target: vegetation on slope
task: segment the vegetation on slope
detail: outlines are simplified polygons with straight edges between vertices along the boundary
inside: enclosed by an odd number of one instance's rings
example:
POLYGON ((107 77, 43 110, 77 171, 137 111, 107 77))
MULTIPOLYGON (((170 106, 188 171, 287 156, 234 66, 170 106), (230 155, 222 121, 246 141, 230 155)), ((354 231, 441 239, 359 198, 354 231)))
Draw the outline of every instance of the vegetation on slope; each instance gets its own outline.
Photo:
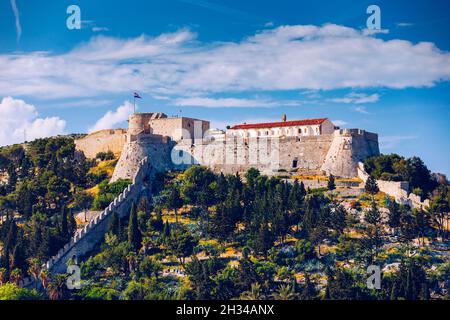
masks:
MULTIPOLYGON (((107 184, 114 162, 106 152, 91 162, 75 153, 73 140, 70 136, 38 140, 26 145, 0 149, 0 173, 3 177, 0 192, 0 299, 297 299, 432 299, 448 298, 449 259, 442 250, 442 243, 447 244, 447 219, 450 208, 450 189, 446 182, 430 187, 426 168, 420 160, 406 161, 404 180, 415 181, 413 185, 427 191, 431 199, 431 208, 427 211, 400 206, 384 196, 372 185, 357 201, 366 205, 354 206, 336 196, 334 177, 328 177, 328 189, 306 190, 302 184, 262 176, 253 168, 245 176, 216 174, 203 167, 193 167, 183 172, 173 172, 157 175, 153 197, 139 199, 127 218, 122 220, 114 214, 104 241, 91 256, 81 263, 82 285, 81 290, 67 290, 66 275, 49 275, 39 266, 66 243, 76 228, 72 213, 79 210, 104 208, 130 181, 107 184), (381 290, 368 289, 366 269, 370 264, 384 268, 381 290), (30 275, 42 283, 45 292, 17 288, 21 279, 30 275)), ((366 164, 373 177, 379 178, 386 172, 393 174, 404 171, 392 160, 390 165, 381 165, 384 161, 373 159, 366 164)))

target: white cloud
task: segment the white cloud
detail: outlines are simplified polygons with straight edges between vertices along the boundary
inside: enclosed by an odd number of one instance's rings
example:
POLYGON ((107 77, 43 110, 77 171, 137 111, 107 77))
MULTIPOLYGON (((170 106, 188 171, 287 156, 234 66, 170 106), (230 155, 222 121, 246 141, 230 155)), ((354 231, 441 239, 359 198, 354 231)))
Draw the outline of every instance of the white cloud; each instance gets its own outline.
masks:
POLYGON ((329 100, 336 103, 357 104, 374 103, 378 101, 380 97, 379 94, 375 94, 369 95, 361 93, 351 93, 345 96, 346 97, 340 98, 331 99, 329 100))
POLYGON ((288 106, 299 105, 301 102, 291 101, 276 101, 253 99, 222 98, 215 99, 211 98, 199 97, 192 97, 190 98, 183 98, 175 100, 175 104, 178 106, 198 106, 210 108, 239 107, 243 108, 252 107, 265 107, 288 106))
POLYGON ((342 120, 332 120, 333 124, 336 126, 344 126, 348 124, 346 121, 342 120))
POLYGON ((12 8, 15 18, 15 22, 16 30, 17 42, 19 42, 22 34, 22 29, 20 19, 20 14, 19 10, 17 6, 16 0, 10 0, 12 8))
POLYGON ((366 107, 362 106, 358 106, 354 108, 355 111, 362 114, 371 114, 367 111, 366 107))
POLYGON ((395 25, 398 27, 410 27, 414 25, 413 23, 404 22, 400 22, 395 25))
POLYGON ((144 35, 129 40, 103 36, 98 36, 64 54, 54 54, 47 52, 37 52, 22 54, 0 54, 0 95, 38 96, 42 99, 91 97, 102 94, 131 92, 135 90, 155 94, 183 96, 187 91, 200 95, 229 92, 294 90, 324 90, 346 88, 385 88, 430 87, 441 81, 450 80, 450 53, 439 50, 433 43, 423 42, 417 43, 401 40, 384 40, 352 28, 329 24, 321 27, 309 25, 284 26, 264 30, 239 42, 203 43, 197 40, 195 34, 186 29, 152 38, 144 35))
POLYGON ((92 26, 92 31, 95 32, 101 32, 105 31, 103 32, 109 31, 109 28, 105 27, 98 27, 94 26, 93 28, 92 26))
POLYGON ((379 34, 389 34, 389 29, 363 29, 362 33, 365 35, 369 36, 379 34))
POLYGON ((38 113, 35 106, 25 103, 25 101, 8 97, 2 99, 0 106, 0 146, 9 145, 23 142, 25 137, 29 141, 39 138, 53 136, 65 133, 66 122, 57 117, 38 118, 38 113))
POLYGON ((134 108, 133 104, 128 101, 126 101, 114 111, 108 111, 103 117, 99 119, 96 123, 88 132, 93 132, 105 129, 112 129, 118 124, 127 120, 128 120, 129 115, 133 114, 134 108))
POLYGON ((410 135, 411 136, 384 136, 380 137, 380 145, 382 149, 392 149, 396 147, 401 143, 405 143, 403 142, 419 139, 417 138, 419 137, 410 135))

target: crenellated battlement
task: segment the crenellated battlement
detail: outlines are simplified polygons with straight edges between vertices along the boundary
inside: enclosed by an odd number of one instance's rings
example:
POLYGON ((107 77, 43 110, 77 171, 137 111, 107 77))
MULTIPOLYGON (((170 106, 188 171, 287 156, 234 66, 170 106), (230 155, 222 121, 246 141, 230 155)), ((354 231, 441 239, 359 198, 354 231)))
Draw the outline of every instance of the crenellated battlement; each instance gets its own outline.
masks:
MULTIPOLYGON (((146 157, 139 161, 139 166, 132 179, 132 183, 125 188, 122 193, 113 200, 106 209, 99 214, 87 225, 83 228, 78 230, 68 243, 46 262, 42 266, 42 268, 56 273, 62 273, 66 272, 67 262, 72 259, 82 256, 91 251, 103 238, 107 230, 109 220, 113 212, 117 212, 120 217, 126 216, 129 212, 131 205, 139 195, 142 189, 144 179, 151 171, 151 167, 148 158, 146 157)), ((25 278, 20 286, 28 287, 35 283, 32 278, 25 278)))

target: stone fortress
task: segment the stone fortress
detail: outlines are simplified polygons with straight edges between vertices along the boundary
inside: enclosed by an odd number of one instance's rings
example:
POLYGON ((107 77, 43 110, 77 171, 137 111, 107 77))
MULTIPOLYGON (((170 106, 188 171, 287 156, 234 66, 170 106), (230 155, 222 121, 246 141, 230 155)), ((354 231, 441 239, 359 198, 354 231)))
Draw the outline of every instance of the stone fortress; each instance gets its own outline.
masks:
MULTIPOLYGON (((120 156, 111 181, 123 178, 130 179, 131 183, 107 208, 76 233, 66 245, 54 256, 41 266, 52 273, 65 273, 69 262, 88 255, 104 239, 113 211, 120 217, 128 216, 131 205, 142 195, 151 193, 154 174, 159 171, 189 167, 194 164, 206 165, 214 170, 229 173, 242 172, 252 167, 260 169, 263 173, 274 174, 281 172, 291 172, 299 175, 303 173, 322 175, 332 174, 338 177, 358 177, 364 182, 368 177, 361 162, 367 158, 379 154, 378 135, 358 129, 339 129, 327 118, 288 121, 284 115, 281 122, 235 125, 226 131, 212 130, 208 121, 182 117, 168 117, 162 113, 145 113, 130 115, 128 130, 121 129, 96 132, 76 141, 77 150, 84 153, 88 158, 94 158, 98 152, 111 151, 120 156)), ((416 207, 427 206, 407 192, 408 186, 403 186, 401 182, 378 181, 380 190, 394 197, 398 202, 407 203, 416 207)), ((23 280, 21 286, 32 288, 41 284, 31 277, 23 280)))
POLYGON ((148 158, 151 165, 157 172, 174 169, 183 169, 195 164, 205 165, 217 172, 231 173, 244 172, 253 166, 265 174, 277 174, 281 172, 314 175, 333 175, 338 177, 351 178, 358 176, 358 163, 369 157, 379 155, 378 135, 358 129, 339 129, 327 118, 287 121, 285 114, 279 122, 234 125, 225 131, 211 129, 208 121, 184 117, 169 117, 163 113, 136 113, 129 116, 129 129, 107 130, 94 133, 76 141, 77 149, 92 159, 97 152, 110 150, 120 157, 111 181, 131 178, 139 168, 139 164, 144 158, 148 158))

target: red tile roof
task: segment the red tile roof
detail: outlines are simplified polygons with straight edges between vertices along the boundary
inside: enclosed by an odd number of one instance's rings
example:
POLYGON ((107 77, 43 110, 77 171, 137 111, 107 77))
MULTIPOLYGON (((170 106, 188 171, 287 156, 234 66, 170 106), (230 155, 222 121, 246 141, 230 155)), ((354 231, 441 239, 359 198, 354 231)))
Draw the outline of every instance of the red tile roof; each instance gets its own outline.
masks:
POLYGON ((257 129, 268 128, 281 127, 298 126, 313 125, 317 125, 321 124, 327 120, 329 120, 326 118, 322 118, 318 119, 312 119, 298 120, 292 121, 276 122, 266 123, 250 124, 246 124, 236 125, 230 128, 235 130, 242 129, 257 129))

